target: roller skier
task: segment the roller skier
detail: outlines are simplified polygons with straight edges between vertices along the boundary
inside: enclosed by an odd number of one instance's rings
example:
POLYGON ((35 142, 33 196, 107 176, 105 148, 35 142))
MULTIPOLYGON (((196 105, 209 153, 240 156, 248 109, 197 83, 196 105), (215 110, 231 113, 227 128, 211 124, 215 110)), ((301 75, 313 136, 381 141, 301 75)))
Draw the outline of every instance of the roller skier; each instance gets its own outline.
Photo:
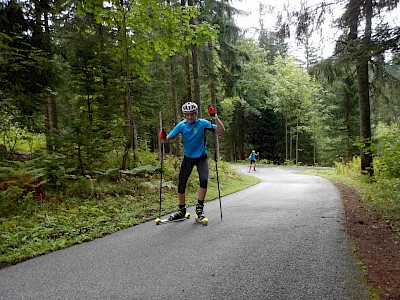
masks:
POLYGON ((207 152, 205 141, 205 130, 213 130, 217 134, 223 134, 225 129, 223 124, 213 110, 211 117, 215 120, 215 124, 205 119, 198 118, 198 107, 196 103, 192 102, 187 102, 182 107, 182 111, 185 119, 176 125, 168 135, 160 131, 159 137, 165 141, 168 142, 179 134, 182 134, 182 141, 184 149, 184 157, 181 164, 178 180, 178 211, 171 215, 168 220, 173 221, 185 218, 186 214, 186 195, 185 193, 188 179, 192 172, 194 166, 196 166, 199 176, 199 181, 198 202, 196 206, 196 220, 206 224, 207 220, 204 215, 204 201, 207 190, 209 170, 207 152))

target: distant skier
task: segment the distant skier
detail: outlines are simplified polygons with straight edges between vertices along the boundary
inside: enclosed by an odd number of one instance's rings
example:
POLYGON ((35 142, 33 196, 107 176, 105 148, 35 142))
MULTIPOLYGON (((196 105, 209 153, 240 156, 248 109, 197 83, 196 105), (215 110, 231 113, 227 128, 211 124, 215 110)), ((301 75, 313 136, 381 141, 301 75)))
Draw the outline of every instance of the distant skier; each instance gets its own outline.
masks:
POLYGON ((253 170, 256 171, 256 157, 258 157, 259 153, 258 151, 256 154, 255 150, 252 150, 251 154, 249 156, 250 161, 249 172, 250 172, 253 165, 253 170))

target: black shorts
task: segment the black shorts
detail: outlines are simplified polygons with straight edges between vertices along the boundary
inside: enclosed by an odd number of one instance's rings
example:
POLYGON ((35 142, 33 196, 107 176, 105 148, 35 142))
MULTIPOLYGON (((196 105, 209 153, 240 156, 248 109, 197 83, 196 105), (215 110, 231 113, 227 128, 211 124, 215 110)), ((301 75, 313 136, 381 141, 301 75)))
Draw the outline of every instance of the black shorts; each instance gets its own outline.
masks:
POLYGON ((188 179, 192 171, 194 166, 196 165, 199 176, 200 188, 207 188, 209 171, 207 154, 197 158, 191 158, 184 156, 181 166, 178 181, 178 193, 184 194, 186 189, 188 179))
POLYGON ((254 160, 250 160, 251 165, 252 163, 256 163, 256 161, 254 160))

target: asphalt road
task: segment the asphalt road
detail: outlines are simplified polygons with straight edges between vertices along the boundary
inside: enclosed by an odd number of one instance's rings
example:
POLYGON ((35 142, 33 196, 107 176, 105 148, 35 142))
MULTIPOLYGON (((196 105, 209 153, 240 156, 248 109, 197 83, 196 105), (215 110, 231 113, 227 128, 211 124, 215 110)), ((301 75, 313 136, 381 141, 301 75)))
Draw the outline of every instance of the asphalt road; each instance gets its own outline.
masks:
MULTIPOLYGON (((157 225, 153 222, 145 223, 96 240, 46 255, 0 270, 0 299, 275 299, 367 299, 366 290, 361 271, 352 253, 351 245, 343 229, 344 214, 338 190, 328 181, 319 177, 296 174, 297 168, 261 168, 251 174, 262 179, 261 183, 245 190, 222 198, 223 218, 221 222, 218 200, 206 204, 205 211, 210 223, 206 227, 195 222, 193 218, 182 222, 157 225)), ((243 166, 239 170, 247 173, 247 167, 243 166)), ((188 209, 194 216, 194 207, 188 209)))

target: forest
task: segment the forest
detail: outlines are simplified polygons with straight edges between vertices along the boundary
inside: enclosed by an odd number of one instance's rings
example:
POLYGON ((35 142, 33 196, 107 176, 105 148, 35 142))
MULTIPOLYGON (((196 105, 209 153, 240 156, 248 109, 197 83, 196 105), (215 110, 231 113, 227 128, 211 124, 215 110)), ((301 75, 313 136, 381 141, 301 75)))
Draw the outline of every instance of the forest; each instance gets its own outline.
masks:
MULTIPOLYGON (((20 213, 37 200, 59 203, 75 189, 87 189, 87 195, 93 195, 94 184, 104 179, 117 184, 129 177, 156 178, 160 145, 157 134, 161 129, 170 130, 182 119, 181 106, 188 101, 196 102, 200 108, 199 117, 208 118, 207 107, 213 105, 227 131, 215 141, 220 163, 245 161, 253 149, 258 151, 261 164, 335 167, 355 164, 359 172, 372 183, 381 182, 381 191, 389 191, 393 210, 400 216, 400 57, 399 48, 400 30, 397 24, 387 21, 386 16, 396 11, 399 1, 351 0, 327 1, 311 6, 303 5, 299 11, 281 12, 274 30, 264 28, 261 22, 257 40, 246 37, 244 30, 237 26, 234 16, 241 13, 229 0, 108 0, 1 0, 0 5, 0 218, 20 213), (320 57, 309 37, 319 29, 325 16, 333 13, 333 3, 343 5, 343 14, 335 16, 335 26, 341 30, 333 53, 327 58, 320 57), (304 53, 305 61, 299 61, 290 56, 288 38, 295 35, 299 47, 304 53)), ((173 169, 182 155, 181 142, 177 139, 166 148, 173 169)))

